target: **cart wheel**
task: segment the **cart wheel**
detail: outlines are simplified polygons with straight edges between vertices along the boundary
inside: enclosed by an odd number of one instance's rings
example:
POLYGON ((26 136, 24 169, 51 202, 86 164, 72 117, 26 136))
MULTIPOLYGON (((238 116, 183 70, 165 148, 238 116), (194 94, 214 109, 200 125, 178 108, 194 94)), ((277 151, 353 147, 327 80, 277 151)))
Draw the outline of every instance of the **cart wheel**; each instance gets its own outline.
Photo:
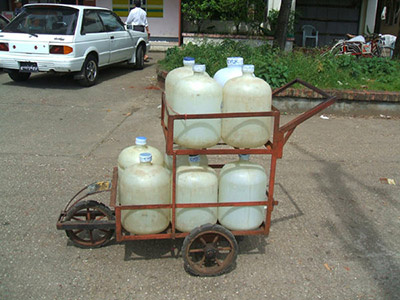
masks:
MULTIPOLYGON (((69 221, 74 220, 80 222, 84 222, 88 223, 105 219, 109 220, 113 220, 114 216, 111 210, 103 204, 92 200, 79 202, 70 209, 65 217, 65 221, 69 221)), ((82 248, 97 248, 102 246, 109 242, 114 233, 114 229, 83 229, 78 230, 66 230, 66 234, 75 246, 82 248)))
POLYGON ((235 238, 230 231, 219 225, 206 224, 192 230, 189 235, 185 238, 182 248, 182 252, 184 263, 184 267, 187 272, 193 275, 200 276, 215 276, 220 275, 230 270, 234 263, 237 256, 238 246, 235 238))

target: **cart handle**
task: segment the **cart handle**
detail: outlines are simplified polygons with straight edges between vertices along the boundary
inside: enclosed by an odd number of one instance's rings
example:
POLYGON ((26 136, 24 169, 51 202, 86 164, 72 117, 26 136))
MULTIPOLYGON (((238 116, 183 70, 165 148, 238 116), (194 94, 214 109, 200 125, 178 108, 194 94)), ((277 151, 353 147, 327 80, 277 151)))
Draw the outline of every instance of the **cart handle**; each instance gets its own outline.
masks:
POLYGON ((99 181, 88 185, 83 188, 79 191, 71 198, 67 204, 64 209, 64 213, 65 212, 67 211, 77 203, 81 201, 87 197, 94 194, 110 191, 112 187, 112 182, 110 181, 99 181), (75 203, 73 201, 76 199, 75 203), (72 201, 74 203, 71 205, 72 201))
POLYGON ((298 125, 310 118, 331 105, 337 100, 337 96, 332 96, 320 89, 300 79, 297 78, 292 81, 281 87, 274 90, 272 95, 275 96, 284 90, 297 83, 298 83, 314 91, 325 99, 327 99, 305 112, 295 118, 279 128, 279 132, 283 135, 287 133, 284 139, 284 143, 285 143, 298 125))

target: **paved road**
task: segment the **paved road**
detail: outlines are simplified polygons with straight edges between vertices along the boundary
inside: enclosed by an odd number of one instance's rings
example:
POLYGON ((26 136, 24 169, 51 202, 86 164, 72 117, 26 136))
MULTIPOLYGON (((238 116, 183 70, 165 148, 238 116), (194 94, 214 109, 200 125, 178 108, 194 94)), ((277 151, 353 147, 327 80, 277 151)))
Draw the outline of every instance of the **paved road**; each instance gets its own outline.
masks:
MULTIPOLYGON (((151 53, 153 58, 143 71, 134 71, 124 66, 111 67, 101 72, 98 86, 82 88, 68 76, 34 75, 27 83, 13 83, 6 74, 0 74, 0 199, 2 206, 0 213, 0 299, 280 299, 400 299, 400 141, 399 137, 400 119, 358 118, 331 116, 327 121, 317 116, 299 126, 285 147, 283 160, 278 161, 276 191, 276 198, 280 203, 274 212, 271 232, 268 237, 247 237, 239 243, 240 250, 236 267, 231 273, 215 278, 196 278, 185 273, 181 257, 171 258, 172 241, 144 241, 116 244, 94 250, 82 250, 71 245, 64 233, 55 229, 58 214, 71 196, 86 184, 110 177, 120 151, 133 143, 136 136, 145 134, 152 145, 162 150, 164 146, 159 120, 160 91, 153 88, 156 83, 155 62, 162 54, 151 53), (380 177, 393 178, 398 185, 381 184, 380 177)), ((214 157, 218 162, 232 158, 214 157)), ((263 158, 256 158, 261 162, 268 164, 263 158)), ((284 122, 292 116, 283 116, 284 122)))

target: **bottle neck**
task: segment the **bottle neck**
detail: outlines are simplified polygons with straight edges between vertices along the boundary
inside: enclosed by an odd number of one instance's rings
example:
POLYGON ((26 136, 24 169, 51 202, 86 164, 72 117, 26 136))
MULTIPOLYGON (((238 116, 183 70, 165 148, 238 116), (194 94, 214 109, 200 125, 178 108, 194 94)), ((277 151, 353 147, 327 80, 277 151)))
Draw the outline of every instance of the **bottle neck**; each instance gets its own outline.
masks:
POLYGON ((249 77, 253 77, 255 75, 251 72, 243 72, 243 76, 249 77))
POLYGON ((194 76, 203 76, 204 74, 204 72, 194 72, 194 76))

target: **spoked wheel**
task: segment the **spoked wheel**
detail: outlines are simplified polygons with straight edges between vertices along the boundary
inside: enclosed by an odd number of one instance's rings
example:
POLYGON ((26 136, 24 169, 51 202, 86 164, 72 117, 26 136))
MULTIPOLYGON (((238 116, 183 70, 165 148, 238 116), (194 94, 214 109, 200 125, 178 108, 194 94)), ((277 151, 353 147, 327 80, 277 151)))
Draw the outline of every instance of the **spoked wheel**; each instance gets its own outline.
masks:
POLYGON ((192 275, 201 276, 216 276, 228 272, 233 266, 237 256, 238 246, 235 238, 230 231, 219 225, 206 224, 192 230, 189 235, 185 238, 182 248, 182 252, 185 270, 192 275))
MULTIPOLYGON (((111 210, 103 204, 92 200, 79 202, 70 209, 65 217, 65 221, 75 221, 81 223, 81 222, 89 224, 100 221, 114 220, 114 216, 111 210)), ((108 243, 114 233, 114 229, 101 229, 99 225, 99 229, 82 229, 66 230, 67 235, 73 244, 81 248, 98 248, 108 243)))

